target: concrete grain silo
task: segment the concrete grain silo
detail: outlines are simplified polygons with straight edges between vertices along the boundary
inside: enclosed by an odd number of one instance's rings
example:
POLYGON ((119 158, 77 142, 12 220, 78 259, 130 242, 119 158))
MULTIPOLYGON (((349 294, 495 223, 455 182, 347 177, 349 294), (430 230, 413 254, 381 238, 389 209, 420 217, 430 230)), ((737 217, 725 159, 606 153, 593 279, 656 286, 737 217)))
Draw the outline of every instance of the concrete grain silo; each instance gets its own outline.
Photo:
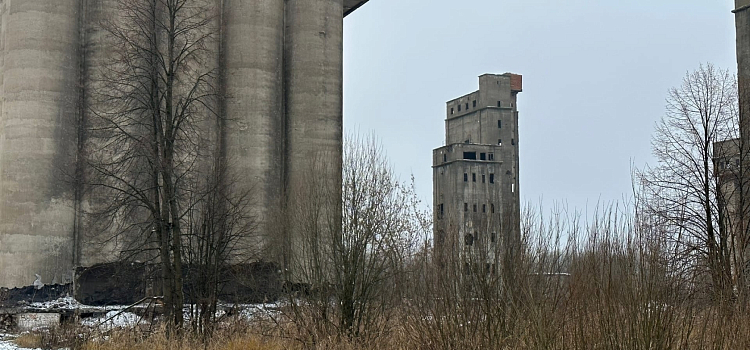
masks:
POLYGON ((69 280, 73 262, 74 195, 71 176, 75 169, 75 162, 79 65, 79 0, 6 0, 0 2, 2 14, 2 30, 1 37, 3 57, 2 112, 0 123, 0 286, 30 285, 34 280, 34 274, 40 274, 46 282, 69 280))
MULTIPOLYGON (((69 281, 74 267, 116 260, 119 246, 85 240, 100 229, 82 219, 82 212, 103 198, 91 196, 81 189, 86 170, 80 159, 85 152, 87 120, 99 79, 97 75, 107 63, 111 48, 102 23, 118 17, 117 0, 0 0, 0 73, 2 77, 0 127, 0 288, 30 285, 38 273, 44 283, 69 281)), ((296 197, 293 188, 313 178, 333 180, 333 184, 340 185, 342 152, 343 18, 368 0, 216 0, 218 41, 214 60, 220 67, 220 90, 226 94, 220 109, 226 118, 219 125, 217 141, 222 139, 219 157, 225 159, 230 172, 232 189, 252 193, 251 214, 257 216, 261 239, 248 243, 283 246, 289 241, 272 239, 286 229, 271 224, 274 215, 290 204, 306 206, 305 197, 296 197)), ((339 197, 340 186, 332 191, 332 198, 339 197)))

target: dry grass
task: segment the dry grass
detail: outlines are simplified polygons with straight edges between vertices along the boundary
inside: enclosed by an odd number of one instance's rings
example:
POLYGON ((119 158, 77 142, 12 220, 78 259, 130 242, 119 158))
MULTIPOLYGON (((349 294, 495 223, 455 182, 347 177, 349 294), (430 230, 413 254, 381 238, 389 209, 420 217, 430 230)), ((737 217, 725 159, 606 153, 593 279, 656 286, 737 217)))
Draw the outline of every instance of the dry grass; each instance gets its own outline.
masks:
POLYGON ((14 339, 14 343, 20 347, 34 349, 43 347, 43 334, 34 332, 36 333, 25 333, 14 339))

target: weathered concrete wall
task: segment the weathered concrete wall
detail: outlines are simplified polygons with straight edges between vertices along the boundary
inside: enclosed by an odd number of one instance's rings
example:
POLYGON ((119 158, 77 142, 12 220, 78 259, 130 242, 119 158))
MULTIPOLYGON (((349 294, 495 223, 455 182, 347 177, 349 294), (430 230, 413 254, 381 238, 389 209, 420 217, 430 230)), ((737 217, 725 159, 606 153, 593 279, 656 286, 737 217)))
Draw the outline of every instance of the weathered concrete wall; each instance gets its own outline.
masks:
MULTIPOLYGON (((343 8, 342 0, 289 0, 286 9, 285 64, 286 146, 286 182, 287 208, 292 211, 302 208, 307 210, 314 205, 322 204, 321 198, 302 198, 312 192, 306 188, 312 184, 330 189, 328 195, 340 199, 343 128, 343 8)), ((299 222, 291 222, 287 232, 291 236, 292 252, 304 260, 300 250, 299 222)), ((339 210, 333 205, 323 204, 326 208, 319 208, 321 213, 335 213, 339 210)), ((296 269, 299 265, 290 267, 296 269)))
MULTIPOLYGON (((101 69, 106 66, 112 50, 101 24, 117 15, 116 0, 0 0, 0 74, 3 78, 0 123, 0 286, 20 286, 32 283, 37 272, 46 284, 53 281, 68 282, 74 265, 88 266, 115 260, 125 242, 101 236, 103 230, 95 222, 87 221, 82 213, 95 210, 105 199, 74 186, 77 175, 86 177, 86 170, 76 173, 76 155, 87 152, 77 146, 90 139, 80 130, 86 130, 101 69)), ((293 190, 283 191, 301 185, 311 177, 334 181, 332 197, 339 197, 342 154, 343 17, 368 1, 364 0, 216 0, 217 5, 224 4, 216 24, 222 26, 215 62, 221 65, 223 90, 226 94, 221 135, 234 189, 253 193, 253 214, 258 216, 260 233, 266 235, 265 243, 280 244, 267 236, 281 234, 280 230, 268 224, 270 216, 289 203, 304 205, 306 198, 295 198, 293 190)), ((263 243, 257 239, 248 244, 263 243)))
POLYGON ((76 127, 78 68, 78 0, 11 0, 1 2, 4 8, 3 23, 4 60, 2 93, 4 98, 0 131, 0 247, 0 284, 7 286, 27 285, 33 282, 35 273, 40 274, 45 283, 69 279, 72 268, 73 232, 74 217, 71 180, 75 162, 75 143, 76 127))
POLYGON ((227 161, 231 169, 229 181, 234 182, 235 191, 249 191, 252 195, 253 210, 259 222, 259 230, 267 231, 268 216, 280 209, 282 184, 284 133, 283 83, 284 20, 284 0, 263 0, 257 1, 225 0, 224 19, 225 30, 224 37, 227 122, 225 126, 227 161))

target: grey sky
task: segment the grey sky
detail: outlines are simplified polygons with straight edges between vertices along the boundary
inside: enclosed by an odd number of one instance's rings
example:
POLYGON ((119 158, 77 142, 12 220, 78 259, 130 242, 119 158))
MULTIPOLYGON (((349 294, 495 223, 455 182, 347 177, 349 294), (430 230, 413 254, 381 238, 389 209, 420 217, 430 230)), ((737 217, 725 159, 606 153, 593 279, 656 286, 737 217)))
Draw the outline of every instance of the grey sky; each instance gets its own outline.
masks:
POLYGON ((403 180, 414 174, 419 195, 427 205, 432 201, 431 150, 444 144, 444 102, 476 90, 479 74, 512 72, 524 75, 524 92, 519 95, 521 196, 523 200, 535 202, 543 198, 546 206, 562 201, 576 208, 592 207, 599 200, 606 202, 630 196, 630 161, 639 167, 652 160, 650 142, 654 124, 663 114, 667 89, 680 84, 685 73, 706 62, 736 70, 733 0, 462 0, 372 0, 345 20, 344 117, 346 131, 374 132, 382 141, 389 158, 403 180))

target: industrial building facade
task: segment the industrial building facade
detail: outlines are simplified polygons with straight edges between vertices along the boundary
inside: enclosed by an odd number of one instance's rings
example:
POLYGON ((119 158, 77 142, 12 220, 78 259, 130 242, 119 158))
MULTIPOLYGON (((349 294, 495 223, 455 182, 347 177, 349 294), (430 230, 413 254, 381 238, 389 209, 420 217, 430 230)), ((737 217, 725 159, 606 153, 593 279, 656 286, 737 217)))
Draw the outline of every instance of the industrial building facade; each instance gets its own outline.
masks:
MULTIPOLYGON (((0 0, 0 187, 0 287, 15 287, 32 284, 35 274, 41 275, 44 283, 71 282, 73 268, 111 261, 118 257, 117 243, 104 246, 86 241, 88 225, 80 216, 91 205, 79 184, 65 176, 76 173, 86 144, 85 121, 91 110, 89 95, 95 85, 95 77, 107 63, 110 46, 101 24, 118 17, 118 0, 0 0)), ((368 0, 210 0, 217 11, 214 31, 220 35, 215 48, 208 48, 217 56, 205 62, 218 62, 223 75, 219 83, 226 97, 222 107, 227 121, 219 131, 225 143, 222 154, 232 172, 239 174, 237 187, 253 190, 252 212, 257 216, 259 229, 269 234, 269 218, 290 200, 299 203, 305 200, 286 197, 285 190, 296 186, 310 176, 310 159, 324 159, 328 164, 316 167, 319 178, 341 178, 342 142, 343 18, 364 4, 368 0)))
POLYGON ((462 266, 469 273, 474 272, 495 273, 500 268, 507 251, 520 237, 519 177, 519 146, 517 94, 522 91, 522 76, 507 73, 502 75, 486 74, 479 77, 479 90, 472 93, 447 102, 445 126, 446 130, 445 146, 433 150, 433 180, 434 240, 436 256, 445 259, 459 258, 462 266))

